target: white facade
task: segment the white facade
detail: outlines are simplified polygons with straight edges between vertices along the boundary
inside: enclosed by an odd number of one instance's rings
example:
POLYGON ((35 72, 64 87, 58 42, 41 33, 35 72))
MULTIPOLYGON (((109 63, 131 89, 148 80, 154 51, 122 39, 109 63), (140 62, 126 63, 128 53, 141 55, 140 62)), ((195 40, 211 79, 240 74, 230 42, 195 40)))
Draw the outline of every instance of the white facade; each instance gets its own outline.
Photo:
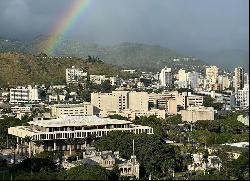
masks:
POLYGON ((77 68, 76 69, 73 65, 72 68, 67 68, 66 71, 66 80, 67 84, 72 83, 78 83, 83 77, 87 76, 87 72, 85 72, 81 69, 77 68))
POLYGON ((241 108, 245 108, 249 107, 249 84, 245 84, 243 89, 241 90, 237 90, 235 95, 236 97, 236 106, 240 107, 241 108))
POLYGON ((138 134, 142 133, 153 134, 153 128, 146 126, 136 125, 132 124, 132 122, 124 120, 111 119, 107 118, 100 118, 96 116, 69 115, 64 115, 55 119, 43 120, 43 118, 35 119, 27 123, 31 126, 22 126, 12 127, 8 128, 8 133, 13 135, 19 137, 25 138, 25 136, 31 136, 33 140, 54 140, 58 139, 79 138, 84 138, 90 136, 90 134, 96 133, 96 137, 101 137, 109 132, 113 130, 129 131, 138 134))
POLYGON ((38 87, 35 86, 34 88, 30 86, 26 87, 22 87, 12 88, 10 90, 10 103, 13 104, 30 103, 36 103, 38 102, 42 100, 39 97, 39 92, 38 87))
POLYGON ((172 87, 172 80, 173 76, 172 75, 171 68, 164 67, 161 71, 160 76, 160 82, 161 86, 170 87, 172 87))
POLYGON ((90 81, 91 81, 97 84, 100 84, 106 80, 106 79, 105 75, 90 75, 90 81))

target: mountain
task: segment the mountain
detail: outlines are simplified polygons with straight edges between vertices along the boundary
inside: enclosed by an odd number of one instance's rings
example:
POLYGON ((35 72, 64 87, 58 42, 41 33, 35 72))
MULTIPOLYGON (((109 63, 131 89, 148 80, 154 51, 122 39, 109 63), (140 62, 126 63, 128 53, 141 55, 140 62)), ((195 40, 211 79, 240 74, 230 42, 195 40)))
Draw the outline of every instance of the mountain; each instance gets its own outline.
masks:
POLYGON ((40 84, 47 84, 51 85, 58 84, 64 84, 66 80, 65 79, 65 69, 74 66, 79 68, 81 67, 85 69, 90 74, 101 74, 109 76, 114 76, 118 75, 122 77, 129 76, 125 73, 121 72, 120 68, 114 65, 110 65, 102 62, 101 61, 91 62, 82 58, 66 57, 45 57, 41 55, 35 56, 30 54, 16 53, 0 53, 0 86, 9 86, 24 85, 31 84, 29 85, 40 84))
MULTIPOLYGON (((199 59, 191 57, 188 59, 182 59, 187 56, 182 54, 166 48, 160 46, 135 43, 122 43, 117 45, 109 46, 103 46, 95 44, 88 44, 73 40, 64 40, 61 44, 55 51, 55 55, 60 56, 66 56, 83 57, 85 58, 89 55, 98 57, 107 63, 121 66, 124 68, 136 69, 144 71, 158 71, 165 66, 173 67, 171 68, 176 69, 180 67, 185 68, 189 70, 198 70, 203 69, 206 63, 199 59), (175 61, 175 59, 180 59, 180 61, 175 61)), ((25 42, 0 39, 0 52, 9 52, 9 51, 22 53, 26 53, 37 54, 41 52, 47 52, 42 48, 44 43, 48 40, 49 36, 38 35, 33 41, 25 42)))

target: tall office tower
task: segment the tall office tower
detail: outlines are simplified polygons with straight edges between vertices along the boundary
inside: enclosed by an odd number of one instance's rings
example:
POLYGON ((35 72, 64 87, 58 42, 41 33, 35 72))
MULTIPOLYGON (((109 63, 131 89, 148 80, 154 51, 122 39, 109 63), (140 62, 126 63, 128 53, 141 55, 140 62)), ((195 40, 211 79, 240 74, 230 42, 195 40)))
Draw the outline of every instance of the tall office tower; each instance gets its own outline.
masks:
POLYGON ((187 75, 187 81, 190 88, 194 89, 199 87, 199 73, 194 71, 190 72, 188 72, 187 75))
POLYGON ((206 78, 209 79, 212 84, 215 84, 218 76, 218 71, 219 69, 215 66, 211 66, 207 68, 206 69, 206 78))
POLYGON ((244 73, 244 85, 247 84, 249 84, 249 77, 248 73, 244 73))
POLYGON ((236 69, 235 67, 234 75, 235 73, 234 79, 234 83, 235 81, 234 87, 235 91, 243 89, 244 85, 244 69, 242 67, 238 67, 236 69))
POLYGON ((172 81, 173 76, 171 70, 171 68, 168 68, 166 67, 162 69, 160 75, 160 84, 163 86, 170 87, 168 88, 172 87, 172 85, 173 83, 172 84, 173 79, 172 81))
POLYGON ((221 85, 222 89, 223 90, 228 89, 230 86, 230 81, 228 77, 229 76, 223 75, 219 75, 218 78, 218 84, 221 85))
POLYGON ((175 82, 177 83, 179 88, 187 88, 188 87, 187 80, 187 74, 185 70, 181 69, 178 71, 177 78, 178 81, 175 82))

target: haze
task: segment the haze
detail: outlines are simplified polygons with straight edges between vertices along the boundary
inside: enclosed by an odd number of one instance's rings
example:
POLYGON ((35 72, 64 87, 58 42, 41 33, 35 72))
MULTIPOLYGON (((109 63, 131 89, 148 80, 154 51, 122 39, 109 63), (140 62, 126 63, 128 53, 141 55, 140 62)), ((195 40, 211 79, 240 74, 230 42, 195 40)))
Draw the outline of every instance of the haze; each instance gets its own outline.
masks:
MULTIPOLYGON (((231 69, 236 66, 244 66, 247 70, 249 66, 249 7, 249 0, 155 0, 92 0, 91 4, 65 36, 69 39, 83 40, 81 41, 107 45, 116 44, 123 42, 135 42, 160 45, 188 55, 199 57, 211 64, 222 66, 231 69)), ((0 0, 0 36, 6 38, 24 40, 31 40, 38 35, 42 34, 45 35, 50 34, 51 30, 56 23, 61 20, 73 0, 0 0)))

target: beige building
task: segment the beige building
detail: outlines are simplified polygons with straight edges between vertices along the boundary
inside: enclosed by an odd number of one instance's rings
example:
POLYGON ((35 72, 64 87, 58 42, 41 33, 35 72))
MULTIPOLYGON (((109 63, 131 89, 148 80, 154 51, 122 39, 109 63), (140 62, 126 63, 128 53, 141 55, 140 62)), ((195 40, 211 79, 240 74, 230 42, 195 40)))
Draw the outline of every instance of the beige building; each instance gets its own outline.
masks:
POLYGON ((215 66, 211 66, 207 68, 206 69, 206 78, 211 81, 212 84, 215 84, 217 80, 218 75, 218 71, 219 69, 215 66))
POLYGON ((199 120, 214 120, 214 108, 212 107, 205 107, 202 106, 198 107, 189 107, 185 110, 182 110, 180 111, 182 118, 183 121, 191 122, 195 122, 199 120))
POLYGON ((62 115, 67 115, 74 114, 85 115, 90 116, 94 114, 93 111, 93 107, 90 103, 86 102, 79 104, 58 104, 51 106, 51 116, 54 117, 60 117, 62 115))
POLYGON ((148 110, 148 94, 145 92, 124 91, 112 91, 112 93, 91 93, 91 104, 97 108, 98 110, 109 111, 116 111, 128 109, 135 110, 148 110))
POLYGON ((120 115, 129 119, 130 120, 135 120, 136 117, 146 116, 147 117, 153 115, 154 115, 158 118, 160 118, 165 119, 166 117, 166 112, 167 111, 158 109, 146 110, 130 110, 126 109, 128 110, 122 110, 115 112, 117 111, 106 112, 108 111, 101 111, 100 114, 101 117, 108 117, 110 115, 116 115, 114 114, 120 115))

